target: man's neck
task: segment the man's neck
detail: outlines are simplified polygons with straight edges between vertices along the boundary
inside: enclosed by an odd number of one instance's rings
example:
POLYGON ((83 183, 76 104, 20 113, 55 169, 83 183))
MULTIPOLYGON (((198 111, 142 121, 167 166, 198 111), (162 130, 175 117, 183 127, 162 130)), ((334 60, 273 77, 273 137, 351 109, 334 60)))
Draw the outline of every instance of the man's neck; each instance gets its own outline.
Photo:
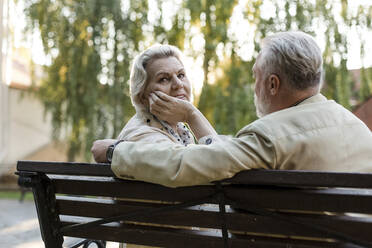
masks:
POLYGON ((276 112, 277 111, 295 106, 296 106, 304 101, 309 98, 319 93, 319 89, 315 88, 311 88, 304 91, 286 91, 289 92, 283 95, 279 96, 278 95, 277 102, 272 106, 274 107, 272 112, 276 112))

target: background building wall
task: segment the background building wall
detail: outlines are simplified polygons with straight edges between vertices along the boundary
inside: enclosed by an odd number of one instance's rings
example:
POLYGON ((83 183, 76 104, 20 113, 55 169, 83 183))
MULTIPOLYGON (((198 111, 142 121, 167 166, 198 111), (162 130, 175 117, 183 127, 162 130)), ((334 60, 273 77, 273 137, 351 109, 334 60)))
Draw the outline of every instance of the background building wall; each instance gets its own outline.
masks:
MULTIPOLYGON (((28 90, 32 83, 31 72, 31 53, 30 48, 20 47, 15 47, 13 43, 11 34, 12 26, 10 15, 11 8, 9 6, 12 0, 0 0, 0 182, 4 181, 9 175, 14 177, 14 173, 17 161, 25 159, 35 160, 66 161, 66 149, 63 143, 57 143, 52 141, 52 127, 49 115, 44 116, 44 108, 41 102, 28 90)), ((36 81, 41 80, 43 72, 41 66, 34 64, 33 68, 36 81)))
POLYGON ((50 124, 50 118, 49 118, 43 114, 43 107, 40 102, 33 96, 23 90, 11 87, 9 90, 9 100, 10 124, 8 131, 10 135, 9 142, 9 149, 8 154, 5 159, 5 163, 15 163, 17 160, 25 157, 51 142, 51 136, 52 128, 50 124))
MULTIPOLYGON (((8 43, 8 12, 9 8, 7 0, 2 0, 0 3, 0 165, 6 157, 7 153, 7 143, 9 135, 7 131, 9 124, 8 97, 8 90, 6 74, 7 62, 8 61, 7 56, 9 48, 8 43)), ((1 174, 1 167, 0 172, 1 174)))
POLYGON ((369 128, 372 132, 372 97, 371 97, 357 107, 353 112, 356 116, 362 120, 369 128))

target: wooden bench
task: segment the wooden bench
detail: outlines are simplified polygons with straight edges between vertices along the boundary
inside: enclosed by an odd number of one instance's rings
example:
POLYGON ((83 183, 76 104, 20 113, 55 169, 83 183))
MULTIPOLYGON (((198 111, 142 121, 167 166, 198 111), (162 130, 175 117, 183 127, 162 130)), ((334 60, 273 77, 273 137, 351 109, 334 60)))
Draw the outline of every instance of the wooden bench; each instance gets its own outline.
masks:
POLYGON ((282 171, 254 170, 241 172, 233 178, 204 186, 169 188, 145 182, 116 179, 108 164, 61 163, 51 162, 19 161, 17 166, 20 186, 32 187, 42 235, 46 247, 62 247, 64 236, 78 237, 90 240, 102 240, 162 247, 257 247, 261 248, 282 247, 304 248, 317 247, 372 247, 372 201, 372 174, 311 172, 307 171, 282 171))

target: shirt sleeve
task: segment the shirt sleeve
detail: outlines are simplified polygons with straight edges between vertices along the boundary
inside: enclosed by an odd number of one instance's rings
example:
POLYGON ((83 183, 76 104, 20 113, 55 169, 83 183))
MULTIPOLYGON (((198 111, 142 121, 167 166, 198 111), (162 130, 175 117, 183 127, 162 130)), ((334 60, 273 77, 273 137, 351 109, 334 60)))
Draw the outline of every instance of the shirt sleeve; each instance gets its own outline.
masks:
POLYGON ((275 162, 275 154, 273 144, 268 140, 254 133, 249 133, 237 138, 226 137, 222 140, 206 145, 196 145, 192 144, 186 147, 181 145, 168 142, 164 142, 156 144, 129 142, 123 142, 118 145, 114 151, 111 168, 118 177, 127 178, 161 184, 169 187, 188 186, 205 184, 214 181, 232 177, 239 171, 256 168, 272 169, 275 162))

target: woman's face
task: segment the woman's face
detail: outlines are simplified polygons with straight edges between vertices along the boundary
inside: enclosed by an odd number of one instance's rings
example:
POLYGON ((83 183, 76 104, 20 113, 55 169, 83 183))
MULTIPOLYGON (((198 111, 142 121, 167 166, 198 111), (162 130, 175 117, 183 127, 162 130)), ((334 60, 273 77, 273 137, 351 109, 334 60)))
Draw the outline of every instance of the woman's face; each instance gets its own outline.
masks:
POLYGON ((185 100, 190 101, 190 83, 186 75, 184 67, 178 59, 172 56, 173 57, 162 58, 156 59, 149 62, 146 67, 147 77, 147 86, 143 95, 144 103, 148 105, 149 94, 155 91, 161 91, 166 94, 170 96, 185 100))

